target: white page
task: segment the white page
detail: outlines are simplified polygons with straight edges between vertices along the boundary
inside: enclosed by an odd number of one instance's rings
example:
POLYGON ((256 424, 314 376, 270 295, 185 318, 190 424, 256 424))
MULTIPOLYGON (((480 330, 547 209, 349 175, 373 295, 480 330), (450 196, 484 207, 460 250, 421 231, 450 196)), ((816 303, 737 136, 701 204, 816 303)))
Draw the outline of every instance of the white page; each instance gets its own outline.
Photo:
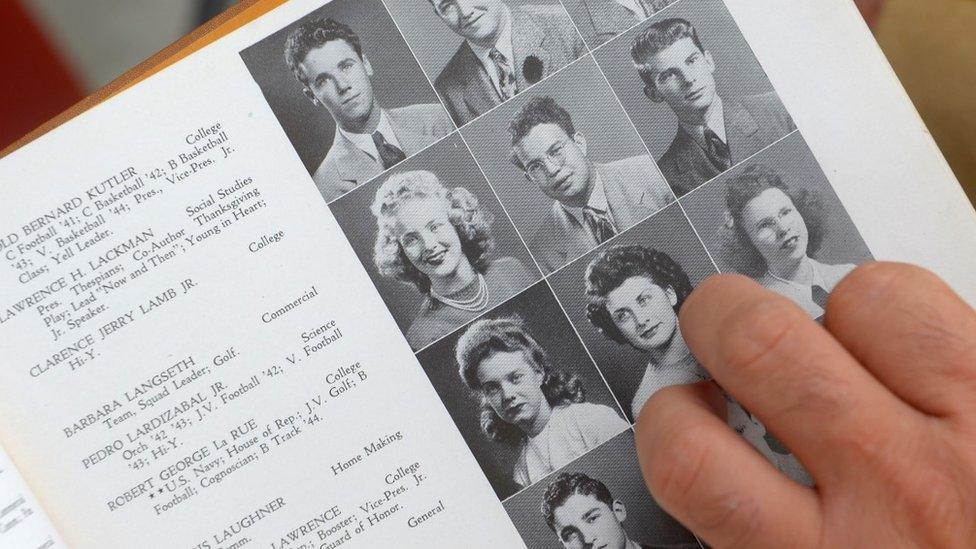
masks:
POLYGON ((47 549, 64 547, 54 527, 47 516, 37 503, 32 493, 2 447, 0 447, 0 545, 7 547, 19 547, 35 549, 47 549))
MULTIPOLYGON (((385 293, 374 285, 374 268, 348 240, 350 211, 339 209, 356 194, 327 206, 238 53, 324 4, 294 0, 0 161, 0 241, 7 265, 2 270, 0 340, 0 438, 69 546, 226 547, 255 541, 275 547, 381 546, 534 545, 526 528, 557 544, 538 514, 541 483, 501 497, 495 478, 482 471, 480 447, 457 419, 429 364, 450 352, 445 340, 413 355, 385 293), (194 218, 238 197, 251 209, 230 224, 194 218), (43 238, 52 225, 62 239, 74 229, 87 234, 59 247, 75 254, 52 260, 57 237, 43 238), (17 311, 17 303, 54 283, 55 295, 36 294, 40 303, 17 311), (108 180, 126 197, 99 207, 108 180), (195 159, 181 160, 197 140, 216 145, 195 159), (198 170, 177 182, 166 180, 194 164, 198 170), (271 318, 267 316, 297 300, 299 304, 271 318), (306 351, 325 336, 336 341, 306 351), (370 442, 384 448, 366 456, 370 442)), ((727 0, 726 6, 798 129, 776 143, 812 154, 873 258, 915 262, 934 269, 973 304, 976 216, 849 1, 727 0)), ((536 285, 572 329, 563 331, 597 378, 607 371, 559 291, 559 272, 536 285)), ((479 120, 406 162, 412 165, 448 142, 473 158, 494 190, 478 198, 499 200, 507 213, 514 211, 472 138, 483 124, 479 120)), ((645 221, 694 218, 693 198, 645 221)), ((627 441, 625 431, 578 459, 580 466, 627 441)), ((626 417, 630 401, 609 387, 606 404, 626 417)), ((610 45, 564 70, 563 77, 594 63, 610 45)), ((696 0, 680 0, 667 10, 688 10, 696 0)), ((527 241, 514 221, 518 242, 527 241)))

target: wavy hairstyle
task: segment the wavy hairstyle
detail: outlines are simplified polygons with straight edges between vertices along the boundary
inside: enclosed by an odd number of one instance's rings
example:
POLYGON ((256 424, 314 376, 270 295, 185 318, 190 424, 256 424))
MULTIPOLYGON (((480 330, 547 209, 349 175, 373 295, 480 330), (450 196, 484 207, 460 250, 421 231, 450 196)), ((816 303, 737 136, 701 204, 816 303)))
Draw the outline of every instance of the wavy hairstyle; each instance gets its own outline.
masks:
POLYGON ((789 197, 806 224, 809 236, 807 251, 808 256, 814 254, 819 248, 824 238, 826 215, 821 201, 817 193, 804 189, 792 189, 782 179, 777 171, 763 164, 758 163, 749 166, 737 176, 728 182, 725 199, 727 208, 726 223, 718 229, 724 257, 728 265, 736 271, 755 278, 760 277, 767 272, 768 266, 765 259, 754 246, 743 225, 742 212, 751 200, 766 190, 773 188, 780 189, 789 197))
POLYGON ((555 532, 555 513, 572 495, 590 496, 612 508, 614 499, 608 487, 602 482, 582 473, 564 473, 559 474, 555 480, 549 485, 544 493, 541 505, 541 512, 548 526, 555 532))
POLYGON ((285 44, 284 57, 286 63, 298 81, 304 86, 309 86, 308 77, 300 65, 312 50, 322 47, 329 42, 341 40, 350 45, 361 60, 364 59, 359 36, 348 26, 331 18, 316 18, 305 21, 289 34, 285 44))
POLYGON ((644 29, 635 37, 631 47, 631 54, 634 65, 645 85, 652 89, 655 87, 654 76, 646 67, 648 60, 656 54, 684 38, 691 38, 694 44, 702 53, 706 51, 694 25, 685 19, 677 18, 673 18, 660 21, 651 25, 644 29))
POLYGON ((460 376, 467 387, 481 396, 481 427, 486 436, 491 440, 517 446, 525 439, 525 434, 516 426, 502 420, 492 408, 483 392, 478 375, 478 368, 483 361, 499 352, 520 352, 527 361, 543 374, 541 390, 550 406, 555 407, 585 401, 585 389, 581 380, 574 375, 553 368, 545 351, 528 331, 523 320, 517 316, 478 320, 472 324, 458 340, 455 352, 460 376))
POLYGON ((577 133, 570 114, 551 97, 547 96, 539 96, 531 99, 521 107, 509 124, 509 132, 512 137, 511 141, 512 149, 509 160, 519 169, 525 171, 525 167, 515 152, 515 147, 537 126, 543 124, 556 124, 565 132, 567 136, 572 137, 577 133))
POLYGON ((628 279, 635 277, 647 277, 656 285, 663 289, 671 288, 677 296, 677 302, 674 308, 676 314, 693 288, 692 283, 683 268, 666 253, 638 245, 609 247, 591 261, 585 273, 586 291, 590 301, 587 306, 587 318, 603 335, 618 343, 628 344, 626 337, 617 326, 606 306, 606 299, 609 293, 619 287, 628 279))
POLYGON ((477 198, 469 191, 463 187, 445 188, 434 173, 419 170, 394 174, 381 185, 376 194, 371 210, 377 220, 378 228, 374 248, 374 262, 381 274, 415 286, 421 294, 430 295, 431 280, 410 262, 399 242, 395 233, 395 214, 400 204, 406 200, 429 198, 441 200, 447 209, 449 220, 459 236, 462 251, 476 272, 484 273, 488 265, 488 254, 494 245, 490 231, 491 215, 481 209, 477 198))

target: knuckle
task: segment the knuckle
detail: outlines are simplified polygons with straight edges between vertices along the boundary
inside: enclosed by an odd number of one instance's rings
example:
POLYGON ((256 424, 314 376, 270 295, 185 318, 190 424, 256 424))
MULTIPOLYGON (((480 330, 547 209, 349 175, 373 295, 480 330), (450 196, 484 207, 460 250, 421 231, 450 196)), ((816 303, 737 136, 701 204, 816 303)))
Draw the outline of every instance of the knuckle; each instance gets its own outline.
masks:
POLYGON ((736 373, 747 375, 755 374, 774 366, 777 362, 788 356, 791 346, 790 334, 796 330, 798 323, 796 312, 781 299, 770 296, 742 304, 729 315, 727 328, 719 337, 719 359, 736 373))
POLYGON ((761 513, 759 502, 749 493, 740 490, 725 492, 716 492, 716 483, 711 476, 715 470, 714 461, 722 457, 714 451, 713 434, 691 425, 670 433, 651 464, 648 483, 655 498, 697 531, 721 536, 723 547, 740 548, 751 547, 761 532, 761 513))
POLYGON ((873 303, 887 301, 890 295, 913 291, 919 287, 932 285, 939 282, 934 274, 920 267, 902 263, 882 262, 871 262, 859 266, 841 280, 828 296, 827 311, 828 318, 833 317, 842 318, 873 303))
POLYGON ((953 540, 976 539, 976 524, 972 524, 971 517, 976 516, 976 499, 972 495, 976 487, 970 472, 958 455, 951 452, 939 452, 937 441, 935 446, 929 443, 918 444, 919 462, 928 462, 931 466, 903 472, 900 476, 899 491, 889 504, 893 506, 893 515, 902 517, 901 524, 905 535, 916 533, 926 533, 925 545, 951 547, 953 540), (933 531, 930 525, 942 525, 938 531, 933 531))
POLYGON ((971 324, 962 319, 956 319, 947 314, 945 308, 933 303, 919 303, 909 311, 906 311, 906 318, 914 319, 902 335, 912 340, 915 355, 921 358, 936 356, 947 360, 953 364, 961 361, 972 360, 976 355, 976 339, 968 329, 960 330, 961 325, 971 324))
POLYGON ((892 433, 874 426, 859 428, 855 425, 848 425, 843 434, 836 437, 834 446, 838 453, 847 454, 847 462, 858 464, 859 467, 877 471, 881 473, 890 463, 898 463, 897 459, 892 461, 892 456, 904 456, 905 448, 897 448, 892 433))
POLYGON ((721 495, 712 499, 701 506, 701 512, 700 527, 707 531, 722 533, 722 543, 721 547, 731 549, 743 549, 756 547, 757 541, 762 538, 762 516, 759 503, 753 496, 736 492, 721 495))
POLYGON ((858 397, 856 388, 847 380, 826 369, 812 365, 804 370, 803 379, 791 384, 793 388, 793 401, 783 408, 782 414, 789 415, 796 411, 806 413, 814 409, 826 421, 842 418, 856 408, 858 397))
POLYGON ((703 478, 708 461, 712 458, 712 446, 709 434, 702 428, 691 425, 674 425, 668 434, 658 439, 658 446, 651 459, 648 483, 655 496, 680 508, 687 508, 688 499, 709 485, 703 478))

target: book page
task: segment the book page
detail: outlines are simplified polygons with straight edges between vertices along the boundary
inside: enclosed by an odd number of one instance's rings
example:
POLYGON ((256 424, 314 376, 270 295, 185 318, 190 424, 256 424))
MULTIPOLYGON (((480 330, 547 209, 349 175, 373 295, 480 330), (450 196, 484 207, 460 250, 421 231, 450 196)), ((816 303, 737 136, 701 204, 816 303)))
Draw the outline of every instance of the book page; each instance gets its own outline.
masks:
MULTIPOLYGON (((870 259, 907 260, 935 269, 972 302, 976 217, 851 5, 841 0, 818 3, 730 0, 687 0, 607 4, 606 18, 586 16, 595 0, 484 1, 293 0, 0 160, 0 355, 0 439, 69 546, 226 547, 523 546, 544 547, 641 544, 698 547, 696 539, 655 504, 639 476, 632 426, 644 402, 660 387, 708 378, 682 340, 676 312, 696 284, 715 272, 740 272, 793 299, 815 319, 840 277, 870 259), (606 510, 600 529, 579 519, 581 506, 606 510)), ((810 484, 805 467, 756 419, 730 399, 729 423, 789 478, 810 484)))
POLYGON ((45 513, 39 506, 30 490, 2 447, 0 445, 0 546, 36 549, 51 549, 64 547, 54 527, 45 513))

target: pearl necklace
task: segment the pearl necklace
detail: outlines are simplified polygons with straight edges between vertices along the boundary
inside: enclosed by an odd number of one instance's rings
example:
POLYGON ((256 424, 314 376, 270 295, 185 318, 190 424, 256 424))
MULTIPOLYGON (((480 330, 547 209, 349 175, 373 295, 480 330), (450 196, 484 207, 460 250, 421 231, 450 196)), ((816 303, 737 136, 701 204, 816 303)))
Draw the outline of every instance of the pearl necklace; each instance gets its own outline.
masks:
POLYGON ((477 312, 485 309, 489 300, 488 288, 483 276, 480 272, 478 275, 478 289, 475 295, 469 299, 461 300, 454 299, 443 296, 431 289, 430 294, 433 298, 448 306, 461 310, 471 312, 477 312))

